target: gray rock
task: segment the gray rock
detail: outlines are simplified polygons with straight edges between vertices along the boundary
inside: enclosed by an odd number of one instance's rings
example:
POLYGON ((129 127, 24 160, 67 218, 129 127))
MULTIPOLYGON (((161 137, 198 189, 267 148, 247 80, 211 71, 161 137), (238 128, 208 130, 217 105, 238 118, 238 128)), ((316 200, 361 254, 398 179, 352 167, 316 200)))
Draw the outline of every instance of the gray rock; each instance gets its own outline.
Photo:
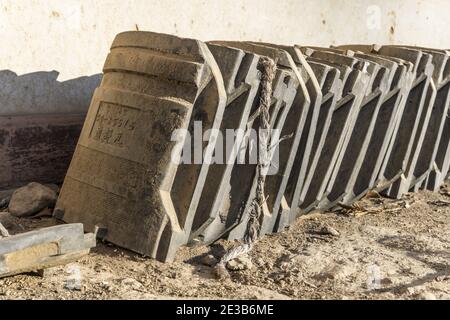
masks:
POLYGON ((227 267, 229 270, 236 271, 251 269, 253 267, 253 263, 251 261, 249 257, 245 256, 241 256, 232 260, 227 263, 227 267))
POLYGON ((16 190, 13 194, 9 203, 9 212, 13 215, 19 217, 29 217, 47 207, 53 207, 57 199, 57 195, 54 190, 38 183, 33 182, 29 184, 16 190))

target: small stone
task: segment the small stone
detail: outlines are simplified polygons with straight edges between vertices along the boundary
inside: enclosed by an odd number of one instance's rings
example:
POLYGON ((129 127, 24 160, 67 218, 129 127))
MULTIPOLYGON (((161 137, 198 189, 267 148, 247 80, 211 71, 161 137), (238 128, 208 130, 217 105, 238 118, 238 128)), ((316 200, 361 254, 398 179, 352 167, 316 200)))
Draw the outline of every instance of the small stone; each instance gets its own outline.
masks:
POLYGON ((415 288, 413 287, 410 287, 406 288, 406 293, 410 295, 414 295, 416 292, 415 288))
POLYGON ((209 254, 201 258, 200 263, 204 265, 212 267, 214 266, 219 262, 217 258, 211 254, 209 254))
POLYGON ((10 236, 8 231, 2 224, 1 222, 0 224, 0 240, 3 237, 8 237, 10 236))
POLYGON ((437 300, 436 296, 432 293, 427 291, 420 293, 418 296, 419 299, 424 300, 437 300))
POLYGON ((66 281, 64 288, 71 291, 82 291, 82 287, 80 282, 75 279, 68 279, 70 280, 66 281))
POLYGON ((37 271, 37 275, 42 278, 48 278, 51 274, 52 273, 51 270, 47 269, 40 269, 38 270, 37 271))
POLYGON ((322 229, 322 233, 328 235, 330 235, 338 237, 340 234, 337 230, 330 226, 324 226, 322 229))
POLYGON ((249 257, 245 256, 241 256, 232 260, 227 263, 227 268, 230 270, 235 271, 248 270, 252 268, 253 267, 253 263, 251 261, 249 257))
POLYGON ((447 276, 444 275, 440 276, 436 277, 435 281, 436 280, 438 282, 440 282, 450 279, 450 276, 447 276))
POLYGON ((393 281, 389 278, 384 278, 380 280, 380 283, 383 285, 389 285, 393 284, 393 281))
POLYGON ((325 281, 329 279, 333 279, 332 280, 336 279, 336 273, 332 272, 325 271, 317 274, 312 277, 315 279, 321 281, 325 281))
POLYGON ((230 275, 227 270, 222 264, 218 264, 214 269, 215 274, 216 278, 222 281, 225 281, 230 280, 230 275))
POLYGON ((53 207, 55 204, 57 199, 57 195, 54 190, 38 183, 33 182, 14 191, 9 204, 9 212, 13 215, 19 217, 28 217, 48 207, 53 207))
POLYGON ((131 289, 136 290, 140 290, 143 286, 140 282, 135 279, 131 278, 126 278, 121 281, 122 286, 130 287, 131 289))

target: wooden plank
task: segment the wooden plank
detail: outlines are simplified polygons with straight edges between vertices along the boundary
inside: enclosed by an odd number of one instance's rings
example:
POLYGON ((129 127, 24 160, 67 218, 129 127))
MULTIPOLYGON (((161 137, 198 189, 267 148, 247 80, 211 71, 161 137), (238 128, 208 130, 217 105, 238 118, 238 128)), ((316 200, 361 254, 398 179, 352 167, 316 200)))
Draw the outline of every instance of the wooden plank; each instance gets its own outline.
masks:
POLYGON ((0 278, 25 272, 35 271, 75 261, 83 256, 89 254, 90 248, 95 247, 95 238, 94 234, 84 234, 83 228, 83 224, 69 224, 45 228, 29 232, 0 239, 0 278))

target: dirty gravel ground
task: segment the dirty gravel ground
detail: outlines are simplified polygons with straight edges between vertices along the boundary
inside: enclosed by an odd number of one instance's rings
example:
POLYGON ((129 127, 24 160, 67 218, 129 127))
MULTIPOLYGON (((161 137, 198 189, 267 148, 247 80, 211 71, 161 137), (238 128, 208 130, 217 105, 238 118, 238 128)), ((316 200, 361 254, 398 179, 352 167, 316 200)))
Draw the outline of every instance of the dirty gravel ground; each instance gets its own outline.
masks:
MULTIPOLYGON (((392 200, 379 197, 375 194, 358 202, 353 208, 331 213, 314 213, 301 218, 288 230, 280 234, 267 236, 260 240, 250 255, 253 266, 250 270, 230 272, 231 278, 224 281, 218 281, 212 268, 202 264, 202 258, 209 252, 220 256, 225 248, 236 244, 221 241, 210 247, 181 248, 175 263, 165 264, 145 258, 109 244, 99 243, 90 255, 75 263, 51 269, 42 277, 33 274, 21 275, 0 280, 0 299, 174 299, 178 298, 219 299, 450 299, 450 194, 445 187, 440 193, 422 192, 407 195, 401 200, 392 200), (322 232, 325 226, 329 232, 322 232)), ((19 219, 11 223, 19 223, 19 231, 55 224, 52 218, 41 218, 32 220, 19 219)))

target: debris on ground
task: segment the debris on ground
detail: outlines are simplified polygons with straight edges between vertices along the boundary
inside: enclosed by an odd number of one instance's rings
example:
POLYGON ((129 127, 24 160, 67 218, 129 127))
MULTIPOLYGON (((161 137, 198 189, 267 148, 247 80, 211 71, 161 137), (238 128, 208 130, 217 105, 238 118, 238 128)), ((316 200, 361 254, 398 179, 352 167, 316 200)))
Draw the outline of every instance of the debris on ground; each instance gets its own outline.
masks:
MULTIPOLYGON (((226 249, 237 245, 234 241, 221 240, 210 246, 182 247, 178 253, 175 261, 170 264, 164 264, 101 241, 89 254, 75 263, 50 268, 44 278, 22 274, 0 280, 0 299, 165 299, 169 298, 210 299, 407 299, 432 298, 427 292, 439 299, 450 299, 450 266, 449 262, 450 240, 450 206, 439 207, 428 205, 428 201, 448 199, 446 195, 420 190, 410 208, 404 208, 399 200, 382 198, 387 203, 392 203, 401 209, 396 212, 383 212, 356 217, 338 212, 316 213, 301 217, 287 230, 276 235, 269 235, 260 239, 248 255, 254 266, 249 270, 229 271, 227 281, 218 281, 215 269, 204 264, 202 258, 210 254, 216 258, 221 257, 226 249), (320 236, 327 240, 308 241, 308 235, 315 230, 319 230, 324 226, 332 226, 341 236, 320 236), (78 274, 81 282, 71 282, 78 274), (133 281, 126 278, 136 279, 143 287, 133 281)), ((52 218, 32 219, 21 219, 13 217, 15 223, 21 224, 25 229, 9 229, 21 232, 35 229, 55 222, 52 218)), ((371 200, 361 199, 358 204, 375 206, 371 200)), ((411 201, 406 196, 403 200, 411 201)))
POLYGON ((228 262, 226 266, 228 270, 235 271, 248 270, 252 269, 253 265, 253 264, 250 258, 246 255, 242 255, 228 262))
POLYGON ((446 206, 450 206, 450 201, 442 200, 432 200, 434 201, 429 201, 427 202, 428 204, 441 207, 446 206))
POLYGON ((95 234, 84 234, 83 228, 83 224, 66 224, 32 231, 16 235, 11 236, 6 232, 4 238, 0 239, 0 277, 10 276, 22 273, 41 270, 75 261, 83 257, 88 254, 91 248, 96 246, 95 234))

